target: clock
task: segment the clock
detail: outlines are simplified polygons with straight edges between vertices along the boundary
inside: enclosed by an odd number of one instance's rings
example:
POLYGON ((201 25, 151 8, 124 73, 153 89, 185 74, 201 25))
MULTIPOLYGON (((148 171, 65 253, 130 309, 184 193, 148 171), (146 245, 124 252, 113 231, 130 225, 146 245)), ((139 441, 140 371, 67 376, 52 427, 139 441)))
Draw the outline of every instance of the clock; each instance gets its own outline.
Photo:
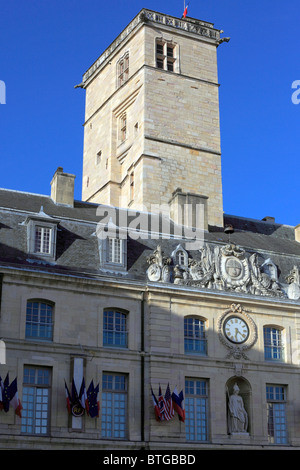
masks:
POLYGON ((232 342, 238 344, 243 343, 248 339, 249 335, 249 328, 246 322, 241 317, 235 316, 231 316, 225 321, 224 326, 224 333, 227 339, 232 342))

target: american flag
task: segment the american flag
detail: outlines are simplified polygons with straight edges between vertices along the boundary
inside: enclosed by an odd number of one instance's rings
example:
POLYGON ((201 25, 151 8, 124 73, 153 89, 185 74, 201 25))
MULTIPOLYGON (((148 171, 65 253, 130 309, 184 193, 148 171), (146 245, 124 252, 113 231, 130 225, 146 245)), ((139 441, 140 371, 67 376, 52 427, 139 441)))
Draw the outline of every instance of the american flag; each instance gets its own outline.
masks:
POLYGON ((173 418, 174 414, 174 409, 173 405, 172 396, 170 390, 169 384, 168 384, 165 395, 164 400, 164 406, 165 410, 164 415, 166 420, 170 420, 173 418))
POLYGON ((161 386, 159 386, 159 392, 158 405, 161 418, 161 420, 165 420, 165 401, 161 391, 161 386))

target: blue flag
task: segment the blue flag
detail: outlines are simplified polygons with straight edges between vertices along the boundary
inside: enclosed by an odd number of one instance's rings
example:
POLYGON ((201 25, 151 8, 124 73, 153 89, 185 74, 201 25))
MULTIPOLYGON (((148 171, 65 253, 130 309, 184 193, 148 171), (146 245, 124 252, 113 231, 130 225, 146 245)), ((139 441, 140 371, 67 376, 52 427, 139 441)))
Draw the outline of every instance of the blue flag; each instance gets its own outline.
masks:
POLYGON ((99 387, 99 383, 95 388, 94 385, 93 380, 92 380, 89 386, 87 391, 88 411, 90 417, 99 417, 99 403, 98 399, 99 387))

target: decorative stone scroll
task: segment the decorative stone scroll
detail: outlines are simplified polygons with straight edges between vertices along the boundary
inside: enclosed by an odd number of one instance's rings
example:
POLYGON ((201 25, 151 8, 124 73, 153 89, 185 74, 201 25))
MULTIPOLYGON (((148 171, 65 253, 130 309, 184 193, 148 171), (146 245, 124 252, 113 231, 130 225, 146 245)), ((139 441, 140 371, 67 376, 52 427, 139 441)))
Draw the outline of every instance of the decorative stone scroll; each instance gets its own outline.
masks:
MULTIPOLYGON (((278 281, 277 267, 269 257, 260 267, 257 252, 249 255, 244 249, 237 245, 233 244, 228 244, 224 246, 216 246, 212 247, 205 243, 203 248, 199 250, 200 254, 200 259, 188 258, 184 265, 176 264, 175 250, 170 257, 164 257, 159 246, 147 259, 149 266, 147 272, 149 280, 154 281, 172 282, 176 284, 196 287, 205 288, 270 297, 277 297, 281 298, 288 297, 292 299, 300 298, 300 276, 298 270, 298 276, 290 276, 288 281, 291 285, 287 294, 283 287, 278 281)), ((182 250, 180 245, 176 248, 182 250)))

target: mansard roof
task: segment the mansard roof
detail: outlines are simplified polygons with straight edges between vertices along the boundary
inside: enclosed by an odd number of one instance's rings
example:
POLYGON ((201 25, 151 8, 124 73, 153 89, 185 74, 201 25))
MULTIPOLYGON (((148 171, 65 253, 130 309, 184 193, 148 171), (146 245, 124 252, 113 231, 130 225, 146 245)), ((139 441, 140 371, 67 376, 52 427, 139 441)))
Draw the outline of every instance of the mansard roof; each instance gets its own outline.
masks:
MULTIPOLYGON (((206 284, 195 279, 186 279, 191 275, 186 273, 175 283, 175 262, 172 258, 172 254, 179 245, 186 251, 189 261, 203 263, 203 250, 187 249, 186 239, 178 237, 163 237, 161 233, 159 238, 144 237, 138 240, 128 235, 127 242, 127 272, 113 272, 102 268, 99 253, 99 240, 96 235, 97 225, 102 220, 98 213, 104 214, 106 207, 81 201, 74 201, 74 207, 57 204, 48 196, 4 189, 0 189, 0 264, 1 268, 15 267, 52 273, 100 278, 120 278, 147 283, 152 282, 148 275, 149 261, 159 246, 172 265, 172 287, 186 286, 192 288, 217 288, 215 281, 206 284), (45 217, 55 220, 57 227, 56 259, 51 262, 41 258, 37 255, 27 255, 27 236, 24 223, 27 218, 37 216, 41 210, 45 217)), ((210 227, 204 234, 205 255, 215 259, 217 253, 223 256, 228 246, 240 247, 244 255, 239 258, 238 251, 232 251, 232 257, 236 256, 237 264, 243 259, 247 260, 246 270, 255 257, 255 265, 264 273, 267 264, 275 266, 277 274, 277 280, 286 296, 289 284, 287 278, 295 266, 300 267, 300 244, 295 241, 294 227, 279 224, 271 219, 263 221, 228 215, 224 215, 224 226, 231 224, 235 231, 229 236, 222 227, 210 227)), ((249 293, 249 283, 247 289, 234 287, 235 292, 249 293)), ((132 213, 128 212, 130 222, 135 218, 132 213)), ((118 215, 127 211, 118 209, 118 215)))

